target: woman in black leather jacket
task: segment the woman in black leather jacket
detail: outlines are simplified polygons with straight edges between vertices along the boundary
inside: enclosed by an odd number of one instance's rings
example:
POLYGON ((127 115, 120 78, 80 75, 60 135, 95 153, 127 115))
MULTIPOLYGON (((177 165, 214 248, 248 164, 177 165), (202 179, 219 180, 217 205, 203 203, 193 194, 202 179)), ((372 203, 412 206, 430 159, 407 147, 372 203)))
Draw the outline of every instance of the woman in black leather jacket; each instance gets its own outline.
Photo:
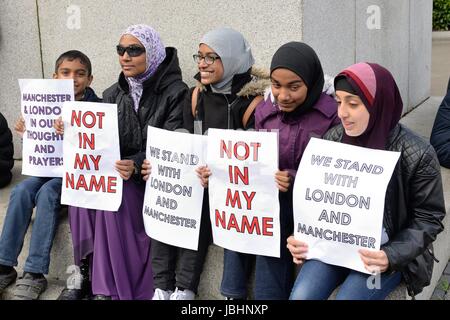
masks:
POLYGON ((338 102, 338 115, 341 120, 341 124, 329 130, 323 138, 330 140, 368 148, 401 152, 400 157, 388 186, 386 194, 383 221, 381 249, 372 251, 360 249, 360 256, 366 269, 370 271, 377 270, 381 275, 381 286, 368 289, 367 282, 369 275, 345 268, 331 265, 315 260, 305 260, 308 246, 291 236, 288 240, 288 247, 296 263, 303 265, 292 290, 290 299, 327 299, 337 286, 341 285, 336 299, 383 299, 398 286, 402 279, 406 282, 410 297, 418 294, 429 284, 432 275, 433 261, 432 243, 443 229, 442 220, 445 215, 445 208, 439 163, 434 150, 430 144, 399 123, 403 107, 398 88, 390 72, 377 64, 367 63, 358 63, 347 68, 335 78, 336 98, 338 102), (314 282, 309 279, 321 279, 321 286, 313 286, 314 282))

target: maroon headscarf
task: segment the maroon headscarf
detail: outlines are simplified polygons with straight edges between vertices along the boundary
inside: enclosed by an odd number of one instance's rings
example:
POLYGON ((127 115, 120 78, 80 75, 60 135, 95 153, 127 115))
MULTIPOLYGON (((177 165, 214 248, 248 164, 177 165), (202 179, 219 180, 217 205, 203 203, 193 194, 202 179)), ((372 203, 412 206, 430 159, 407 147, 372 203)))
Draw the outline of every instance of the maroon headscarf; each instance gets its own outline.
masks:
POLYGON ((356 137, 350 137, 344 132, 342 142, 352 145, 377 149, 385 150, 388 137, 391 131, 398 123, 401 117, 403 107, 403 103, 396 83, 391 73, 386 69, 378 64, 370 63, 357 63, 347 68, 338 74, 334 81, 335 85, 338 80, 344 77, 362 100, 370 115, 368 126, 364 133, 356 137))

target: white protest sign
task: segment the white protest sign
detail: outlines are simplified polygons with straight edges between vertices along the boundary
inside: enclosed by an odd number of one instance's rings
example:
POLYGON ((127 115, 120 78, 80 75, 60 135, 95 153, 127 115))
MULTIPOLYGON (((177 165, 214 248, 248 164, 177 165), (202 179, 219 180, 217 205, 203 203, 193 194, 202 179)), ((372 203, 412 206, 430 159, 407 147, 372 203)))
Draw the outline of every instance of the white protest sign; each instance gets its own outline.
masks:
POLYGON ((207 162, 212 174, 209 180, 209 190, 210 212, 214 243, 227 249, 244 253, 276 257, 280 257, 280 231, 278 189, 275 182, 275 174, 278 169, 278 137, 276 132, 257 132, 214 129, 208 129, 208 153, 207 162))
POLYGON ((144 222, 146 233, 152 238, 164 243, 197 251, 200 228, 202 205, 204 190, 195 171, 200 165, 205 165, 204 156, 204 151, 206 143, 206 138, 200 135, 163 130, 148 126, 146 157, 152 165, 152 172, 146 184, 143 211, 144 222))
POLYGON ((121 204, 122 196, 123 181, 115 167, 115 162, 120 159, 117 107, 115 104, 111 104, 88 102, 69 102, 64 104, 63 112, 64 130, 64 168, 61 203, 84 208, 111 211, 117 211, 121 204))
POLYGON ((55 119, 61 116, 63 103, 67 101, 74 101, 74 89, 73 80, 39 79, 19 79, 19 84, 21 92, 21 112, 25 122, 26 130, 23 136, 23 151, 22 155, 23 161, 21 174, 40 177, 61 177, 63 161, 62 152, 62 144, 63 136, 56 134, 53 126, 55 119))
POLYGON ((312 138, 306 148, 297 172, 293 191, 294 219, 294 234, 295 238, 308 243, 307 259, 317 259, 326 263, 341 266, 366 273, 371 273, 365 269, 358 252, 361 248, 379 250, 382 231, 382 226, 386 189, 400 154, 394 152, 357 147, 346 144, 312 138))

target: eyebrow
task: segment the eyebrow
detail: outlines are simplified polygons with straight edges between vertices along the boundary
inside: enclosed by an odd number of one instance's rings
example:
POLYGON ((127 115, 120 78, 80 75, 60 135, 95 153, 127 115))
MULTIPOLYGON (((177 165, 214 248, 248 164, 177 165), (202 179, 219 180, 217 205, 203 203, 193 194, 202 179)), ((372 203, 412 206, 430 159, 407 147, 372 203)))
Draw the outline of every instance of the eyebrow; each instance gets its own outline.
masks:
POLYGON ((337 94, 335 99, 344 100, 347 101, 354 99, 360 99, 358 100, 362 101, 360 97, 357 95, 355 95, 348 93, 348 95, 347 95, 342 99, 341 99, 337 94))
MULTIPOLYGON (((60 68, 59 71, 70 71, 73 69, 67 68, 60 68)), ((79 71, 88 72, 88 70, 86 69, 76 69, 75 72, 81 72, 79 71)))
MULTIPOLYGON (((291 82, 290 82, 286 85, 300 84, 304 82, 305 81, 303 81, 299 79, 300 80, 295 80, 291 82)), ((271 81, 278 83, 279 83, 281 82, 271 77, 271 81)))
MULTIPOLYGON (((214 55, 219 56, 216 52, 206 52, 205 55, 214 55)), ((203 53, 199 51, 197 52, 199 55, 203 55, 203 53)))

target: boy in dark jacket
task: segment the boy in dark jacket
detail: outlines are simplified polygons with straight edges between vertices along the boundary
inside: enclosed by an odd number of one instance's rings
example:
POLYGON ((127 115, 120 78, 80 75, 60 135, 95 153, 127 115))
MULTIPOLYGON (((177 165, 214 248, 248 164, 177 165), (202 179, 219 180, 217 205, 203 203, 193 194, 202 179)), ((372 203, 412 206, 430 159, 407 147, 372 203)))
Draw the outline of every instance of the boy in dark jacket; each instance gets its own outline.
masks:
MULTIPOLYGON (((57 218, 61 208, 60 202, 62 178, 30 177, 20 183, 12 190, 0 240, 0 294, 9 285, 15 281, 17 273, 14 268, 17 264, 17 259, 22 247, 25 235, 31 220, 32 210, 36 206, 36 215, 34 221, 30 244, 29 254, 25 264, 23 276, 17 281, 14 293, 14 299, 23 300, 36 300, 47 287, 47 281, 44 275, 48 273, 51 248, 57 225, 57 218)), ((92 68, 89 58, 79 51, 73 50, 62 54, 56 61, 54 79, 74 79, 75 100, 96 102, 101 101, 89 86, 92 81, 92 68)), ((20 117, 15 126, 15 131, 22 136, 26 129, 24 119, 20 117)))
POLYGON ((11 170, 14 164, 13 155, 14 149, 13 151, 12 135, 8 125, 7 121, 4 116, 0 112, 0 188, 4 187, 10 183, 12 176, 11 170))

